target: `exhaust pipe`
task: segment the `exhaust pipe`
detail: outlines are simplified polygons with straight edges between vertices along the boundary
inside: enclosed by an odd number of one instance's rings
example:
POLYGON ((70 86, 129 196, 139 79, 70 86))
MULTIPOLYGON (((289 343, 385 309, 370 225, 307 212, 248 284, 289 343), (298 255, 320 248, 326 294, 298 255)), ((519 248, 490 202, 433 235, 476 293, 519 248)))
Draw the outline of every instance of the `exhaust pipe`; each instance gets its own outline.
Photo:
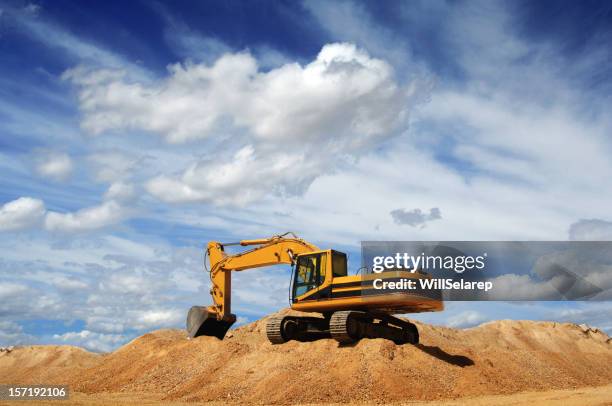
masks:
POLYGON ((220 321, 217 317, 217 313, 208 307, 200 306, 192 306, 188 313, 186 323, 186 327, 189 338, 193 338, 205 335, 206 336, 213 336, 222 340, 229 329, 236 321, 236 317, 234 314, 230 314, 222 319, 220 321))

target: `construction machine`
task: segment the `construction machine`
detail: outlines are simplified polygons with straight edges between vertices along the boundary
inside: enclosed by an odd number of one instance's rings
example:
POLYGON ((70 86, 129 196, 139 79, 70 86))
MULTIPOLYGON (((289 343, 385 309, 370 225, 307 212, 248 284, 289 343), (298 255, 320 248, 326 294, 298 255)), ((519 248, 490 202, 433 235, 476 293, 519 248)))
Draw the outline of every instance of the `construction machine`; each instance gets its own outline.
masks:
POLYGON ((212 306, 192 306, 187 317, 187 332, 191 338, 206 335, 223 339, 228 330, 237 319, 231 312, 231 272, 282 264, 292 265, 292 275, 290 289, 290 309, 314 314, 310 316, 285 315, 269 318, 265 333, 272 344, 280 344, 291 340, 306 341, 331 337, 342 343, 351 343, 363 338, 387 338, 399 344, 408 343, 416 344, 419 340, 419 334, 416 326, 408 321, 394 316, 394 314, 439 311, 444 308, 439 292, 393 292, 377 290, 373 286, 374 280, 397 281, 407 278, 431 278, 422 272, 393 271, 347 275, 347 254, 331 249, 324 250, 290 233, 267 238, 241 241, 236 243, 223 243, 212 241, 207 244, 206 254, 210 261, 211 294, 213 301, 212 306), (225 253, 225 246, 236 245, 253 248, 235 254, 225 253))

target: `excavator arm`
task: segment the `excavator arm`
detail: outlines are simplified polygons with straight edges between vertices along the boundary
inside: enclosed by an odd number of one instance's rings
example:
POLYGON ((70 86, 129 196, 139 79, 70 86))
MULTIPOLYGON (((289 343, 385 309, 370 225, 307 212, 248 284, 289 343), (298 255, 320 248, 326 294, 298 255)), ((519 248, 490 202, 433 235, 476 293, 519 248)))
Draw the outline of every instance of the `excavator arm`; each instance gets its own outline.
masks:
POLYGON ((213 300, 213 305, 208 307, 194 306, 190 309, 187 319, 187 330, 190 337, 196 337, 202 335, 215 336, 222 339, 227 331, 236 320, 236 316, 231 313, 231 271, 238 271, 280 264, 293 264, 297 255, 310 252, 319 251, 318 247, 297 237, 291 233, 262 239, 250 240, 243 240, 237 243, 224 244, 214 241, 209 242, 206 252, 210 260, 211 295, 213 300), (229 245, 252 246, 255 248, 239 253, 230 255, 225 252, 224 247, 229 245))

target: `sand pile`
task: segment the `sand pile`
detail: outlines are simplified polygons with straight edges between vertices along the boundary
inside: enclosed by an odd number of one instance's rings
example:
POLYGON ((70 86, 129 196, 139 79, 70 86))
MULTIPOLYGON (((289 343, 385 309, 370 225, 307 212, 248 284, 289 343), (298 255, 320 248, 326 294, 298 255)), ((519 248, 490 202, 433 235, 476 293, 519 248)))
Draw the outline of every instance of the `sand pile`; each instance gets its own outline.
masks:
POLYGON ((612 384, 612 342, 605 333, 568 323, 517 321, 496 321, 471 329, 461 330, 418 324, 422 343, 417 346, 395 344, 384 339, 363 340, 353 346, 340 347, 332 338, 306 343, 294 342, 273 346, 265 339, 265 318, 232 331, 223 342, 209 336, 187 341, 182 330, 162 330, 143 335, 112 353, 100 355, 69 347, 40 346, 17 348, 10 353, 0 355, 0 383, 68 383, 74 391, 89 393, 147 393, 166 400, 239 401, 243 402, 276 403, 371 401, 426 400, 492 394, 507 394, 530 390, 563 389, 612 384))
POLYGON ((67 371, 91 368, 99 365, 102 355, 89 352, 81 348, 70 346, 39 345, 39 346, 16 347, 10 352, 0 353, 0 384, 17 383, 55 383, 60 384, 67 371))

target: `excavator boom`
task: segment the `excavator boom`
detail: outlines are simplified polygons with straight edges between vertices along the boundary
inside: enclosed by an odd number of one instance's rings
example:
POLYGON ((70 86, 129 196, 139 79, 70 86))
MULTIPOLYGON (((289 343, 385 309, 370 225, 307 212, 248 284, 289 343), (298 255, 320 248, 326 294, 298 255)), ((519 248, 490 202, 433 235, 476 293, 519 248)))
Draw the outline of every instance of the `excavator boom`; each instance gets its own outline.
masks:
POLYGON ((243 240, 238 243, 224 244, 214 241, 209 242, 206 252, 210 262, 211 295, 213 299, 213 305, 205 307, 201 306, 193 306, 188 313, 187 322, 187 330, 190 337, 205 335, 213 336, 223 339, 228 329, 236 322, 236 316, 231 313, 231 272, 280 264, 293 264, 297 255, 305 253, 316 252, 319 248, 297 237, 291 233, 264 239, 243 240), (225 252, 224 247, 230 245, 255 246, 251 249, 237 254, 230 255, 225 252))

